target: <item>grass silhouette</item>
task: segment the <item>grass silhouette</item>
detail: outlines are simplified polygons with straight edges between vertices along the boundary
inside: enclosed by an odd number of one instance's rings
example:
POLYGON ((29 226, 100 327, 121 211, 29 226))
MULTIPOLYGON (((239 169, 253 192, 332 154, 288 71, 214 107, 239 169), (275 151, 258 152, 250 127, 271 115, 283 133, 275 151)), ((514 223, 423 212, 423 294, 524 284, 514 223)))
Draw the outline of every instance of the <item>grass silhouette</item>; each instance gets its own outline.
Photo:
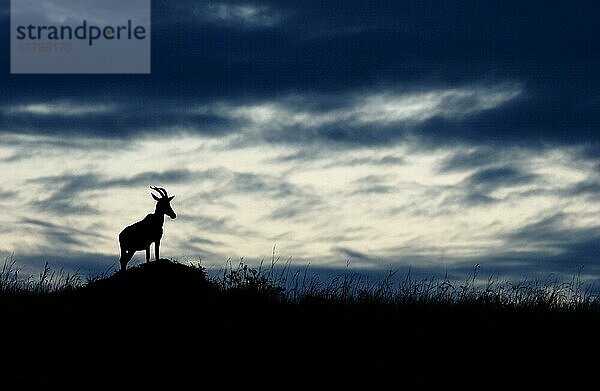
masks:
POLYGON ((0 273, 0 298, 2 350, 7 362, 2 368, 3 389, 22 389, 26 387, 104 389, 124 386, 133 389, 188 389, 236 387, 270 389, 416 389, 500 387, 552 384, 559 380, 598 382, 584 370, 599 350, 600 305, 597 297, 591 294, 576 276, 567 283, 552 279, 515 284, 491 279, 483 285, 477 283, 478 266, 463 282, 454 283, 446 279, 391 278, 371 284, 355 273, 346 273, 326 283, 299 272, 283 272, 272 265, 253 268, 243 263, 228 266, 220 276, 209 277, 204 267, 182 264, 164 259, 130 268, 124 273, 84 279, 79 276, 51 272, 47 266, 38 278, 22 277, 14 261, 7 259, 0 273))

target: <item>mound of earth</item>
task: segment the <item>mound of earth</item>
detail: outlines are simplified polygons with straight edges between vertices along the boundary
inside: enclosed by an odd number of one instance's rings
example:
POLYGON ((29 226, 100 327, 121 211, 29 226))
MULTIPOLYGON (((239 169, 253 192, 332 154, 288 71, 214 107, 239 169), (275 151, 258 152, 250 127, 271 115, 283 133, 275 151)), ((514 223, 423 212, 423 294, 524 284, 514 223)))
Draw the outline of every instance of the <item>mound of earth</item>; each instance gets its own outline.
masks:
POLYGON ((200 267, 184 265, 167 259, 160 260, 142 264, 130 268, 123 272, 117 272, 112 276, 93 281, 85 285, 81 290, 87 293, 117 294, 122 295, 130 293, 141 298, 149 294, 153 296, 157 294, 168 295, 176 295, 196 293, 214 287, 208 280, 204 269, 200 267))

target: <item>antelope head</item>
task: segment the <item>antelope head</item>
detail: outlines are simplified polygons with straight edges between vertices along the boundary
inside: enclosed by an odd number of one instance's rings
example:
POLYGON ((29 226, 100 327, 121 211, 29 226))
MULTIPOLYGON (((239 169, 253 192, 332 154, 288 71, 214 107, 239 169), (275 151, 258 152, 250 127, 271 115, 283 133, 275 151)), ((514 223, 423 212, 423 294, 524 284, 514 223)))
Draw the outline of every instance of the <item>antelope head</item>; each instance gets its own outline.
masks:
POLYGON ((160 195, 160 198, 155 195, 156 194, 151 193, 152 197, 157 201, 156 212, 160 214, 160 213, 164 214, 168 216, 172 219, 176 219, 176 214, 171 207, 170 203, 174 196, 169 197, 165 189, 158 187, 150 187, 154 190, 160 195))

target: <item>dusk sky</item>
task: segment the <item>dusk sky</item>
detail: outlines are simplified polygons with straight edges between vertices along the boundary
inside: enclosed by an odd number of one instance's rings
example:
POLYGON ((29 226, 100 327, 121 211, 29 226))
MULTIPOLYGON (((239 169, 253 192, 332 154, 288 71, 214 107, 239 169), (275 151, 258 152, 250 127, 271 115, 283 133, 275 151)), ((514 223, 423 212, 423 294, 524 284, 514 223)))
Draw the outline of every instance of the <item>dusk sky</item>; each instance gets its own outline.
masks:
MULTIPOLYGON (((583 278, 600 281, 600 14, 597 1, 367 1, 363 0, 213 1, 152 1, 152 73, 148 75, 10 75, 10 1, 1 0, 0 15, 0 160, 1 256, 13 255, 20 265, 35 272, 47 262, 53 268, 92 274, 118 268, 118 232, 155 209, 149 186, 162 186, 173 196, 177 220, 166 220, 161 256, 219 267, 242 256, 252 264, 271 257, 271 252, 294 265, 344 269, 348 262, 354 270, 415 270, 460 276, 480 263, 483 273, 516 278, 554 273, 568 278, 584 265, 583 278)), ((145 254, 138 252, 132 264, 141 262, 145 254)))

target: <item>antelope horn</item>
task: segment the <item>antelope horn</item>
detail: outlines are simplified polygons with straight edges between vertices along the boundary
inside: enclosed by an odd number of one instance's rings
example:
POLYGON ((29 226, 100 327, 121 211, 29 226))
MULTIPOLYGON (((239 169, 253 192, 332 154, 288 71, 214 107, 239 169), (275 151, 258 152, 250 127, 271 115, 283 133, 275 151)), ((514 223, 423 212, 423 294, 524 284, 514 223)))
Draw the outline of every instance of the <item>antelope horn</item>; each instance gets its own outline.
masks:
POLYGON ((151 186, 151 190, 152 189, 156 191, 164 198, 168 197, 168 195, 165 189, 160 187, 155 187, 151 186))

